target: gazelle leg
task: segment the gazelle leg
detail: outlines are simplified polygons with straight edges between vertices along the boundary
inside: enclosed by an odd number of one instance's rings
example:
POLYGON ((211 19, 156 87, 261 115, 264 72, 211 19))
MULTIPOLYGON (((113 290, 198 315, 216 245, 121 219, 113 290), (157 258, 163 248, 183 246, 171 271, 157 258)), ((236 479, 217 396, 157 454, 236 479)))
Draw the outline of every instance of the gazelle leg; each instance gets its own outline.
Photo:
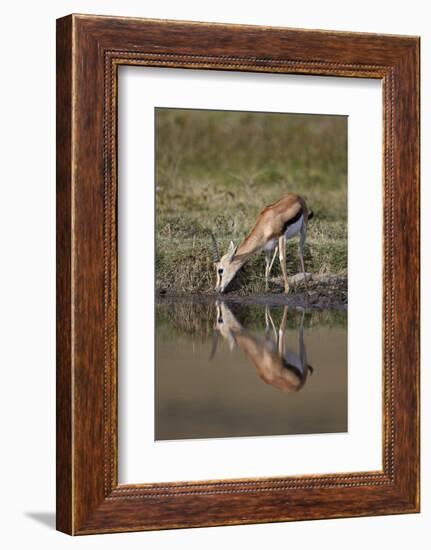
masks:
POLYGON ((268 335, 270 331, 270 323, 273 330, 276 341, 277 339, 277 333, 275 325, 271 315, 270 310, 268 306, 266 306, 265 309, 265 333, 268 335))
POLYGON ((269 250, 265 250, 265 260, 266 264, 265 271, 265 288, 267 292, 269 288, 269 279, 272 267, 278 251, 278 244, 275 248, 274 253, 271 260, 271 251, 269 250))
POLYGON ((279 257, 283 276, 284 284, 284 289, 285 293, 289 293, 289 285, 287 276, 286 263, 286 240, 284 236, 279 237, 279 257))
POLYGON ((282 318, 279 329, 278 342, 278 352, 280 357, 284 356, 285 338, 286 323, 288 310, 287 306, 284 306, 284 309, 282 318))
POLYGON ((270 328, 269 325, 269 307, 267 306, 265 306, 265 334, 269 333, 270 328))
POLYGON ((269 287, 269 276, 270 272, 271 256, 271 251, 269 250, 265 250, 265 291, 268 291, 269 287))
POLYGON ((298 333, 299 347, 299 354, 303 370, 305 370, 306 366, 306 360, 307 362, 304 340, 304 327, 305 309, 303 308, 302 307, 300 326, 298 333))
MULTIPOLYGON (((276 342, 277 340, 277 330, 275 327, 274 321, 271 315, 271 313, 268 306, 267 305, 266 311, 268 318, 271 323, 272 329, 274 332, 274 336, 276 342)), ((268 326, 268 331, 269 329, 269 324, 268 326)))
POLYGON ((299 333, 298 332, 299 346, 299 354, 304 376, 308 375, 308 370, 313 375, 313 367, 307 363, 307 358, 305 345, 304 338, 304 327, 305 309, 302 308, 302 312, 299 333))
POLYGON ((274 250, 274 253, 269 267, 269 271, 270 273, 274 262, 277 255, 278 250, 278 246, 277 244, 274 250))
POLYGON ((303 257, 304 251, 304 245, 306 237, 306 227, 305 223, 303 223, 300 231, 299 246, 299 254, 302 270, 304 277, 304 282, 305 280, 305 274, 304 255, 303 257))

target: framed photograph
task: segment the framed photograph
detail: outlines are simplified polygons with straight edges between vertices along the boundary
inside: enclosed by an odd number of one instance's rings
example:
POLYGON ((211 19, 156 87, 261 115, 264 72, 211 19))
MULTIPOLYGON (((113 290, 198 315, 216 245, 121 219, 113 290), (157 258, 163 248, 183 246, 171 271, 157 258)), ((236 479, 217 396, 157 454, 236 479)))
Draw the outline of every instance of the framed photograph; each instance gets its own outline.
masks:
POLYGON ((419 37, 76 15, 57 20, 57 529, 71 535, 99 533, 419 512, 419 37))

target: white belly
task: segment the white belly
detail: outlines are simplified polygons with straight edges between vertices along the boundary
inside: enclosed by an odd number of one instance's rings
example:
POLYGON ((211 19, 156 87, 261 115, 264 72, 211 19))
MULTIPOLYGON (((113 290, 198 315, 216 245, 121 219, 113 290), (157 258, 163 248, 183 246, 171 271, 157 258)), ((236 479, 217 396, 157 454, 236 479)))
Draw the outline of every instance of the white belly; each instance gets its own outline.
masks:
POLYGON ((272 251, 276 247, 278 243, 278 239, 273 239, 271 240, 270 240, 264 245, 263 250, 268 251, 272 251))
POLYGON ((288 227, 285 232, 284 235, 286 239, 290 239, 299 233, 304 222, 304 218, 302 214, 301 216, 296 222, 289 226, 288 227))
MULTIPOLYGON (((299 233, 304 222, 303 214, 294 224, 288 226, 284 234, 286 239, 290 239, 299 233)), ((272 239, 265 244, 263 248, 264 251, 273 251, 278 244, 278 239, 272 239)))

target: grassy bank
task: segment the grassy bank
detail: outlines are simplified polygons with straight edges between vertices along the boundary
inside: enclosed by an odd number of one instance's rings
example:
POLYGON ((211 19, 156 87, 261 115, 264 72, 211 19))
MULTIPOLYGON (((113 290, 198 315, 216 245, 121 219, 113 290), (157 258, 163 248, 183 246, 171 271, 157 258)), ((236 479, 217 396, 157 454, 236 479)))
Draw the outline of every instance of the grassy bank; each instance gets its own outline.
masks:
MULTIPOLYGON (((156 118, 156 286, 158 290, 175 293, 212 291, 214 279, 209 230, 216 235, 222 254, 226 250, 230 239, 240 242, 252 226, 260 210, 290 191, 302 194, 316 215, 310 223, 305 250, 306 270, 315 273, 345 274, 347 269, 347 184, 346 118, 342 117, 237 113, 159 109, 156 118)), ((259 253, 247 263, 238 279, 237 287, 242 293, 262 292, 264 288, 264 257, 259 253)), ((296 238, 288 243, 287 254, 288 273, 293 274, 300 270, 296 238)), ((274 265, 273 277, 280 276, 279 262, 274 265)))

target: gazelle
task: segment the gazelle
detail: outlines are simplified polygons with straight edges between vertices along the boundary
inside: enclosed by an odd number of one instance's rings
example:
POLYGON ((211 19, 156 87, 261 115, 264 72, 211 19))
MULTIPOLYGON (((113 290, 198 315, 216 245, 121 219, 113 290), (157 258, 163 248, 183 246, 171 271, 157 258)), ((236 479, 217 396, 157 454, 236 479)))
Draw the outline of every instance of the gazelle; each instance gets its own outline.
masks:
MULTIPOLYGON (((238 321, 225 302, 217 303, 216 335, 221 334, 227 341, 231 350, 237 345, 241 349, 248 360, 255 368, 262 381, 278 389, 288 393, 297 392, 303 387, 307 379, 308 373, 313 371, 312 367, 308 365, 304 340, 303 328, 305 311, 303 309, 298 333, 299 347, 299 354, 286 348, 285 336, 287 315, 287 306, 284 307, 283 315, 278 332, 277 332, 268 307, 265 310, 265 319, 266 327, 264 340, 262 341, 245 329, 238 321), (270 322, 276 338, 271 337, 270 322)), ((211 355, 214 355, 216 348, 216 341, 211 355)))
POLYGON ((300 196, 293 193, 289 193, 275 203, 265 207, 259 214, 254 226, 238 247, 231 241, 227 252, 224 256, 220 257, 216 240, 212 232, 213 252, 217 278, 216 291, 223 293, 239 270, 253 254, 264 250, 266 263, 265 272, 265 286, 267 291, 272 266, 278 251, 283 277, 285 293, 289 292, 289 286, 286 267, 286 241, 299 234, 299 253, 302 270, 305 279, 305 270, 303 253, 308 221, 313 217, 313 212, 309 210, 304 199, 300 196))

